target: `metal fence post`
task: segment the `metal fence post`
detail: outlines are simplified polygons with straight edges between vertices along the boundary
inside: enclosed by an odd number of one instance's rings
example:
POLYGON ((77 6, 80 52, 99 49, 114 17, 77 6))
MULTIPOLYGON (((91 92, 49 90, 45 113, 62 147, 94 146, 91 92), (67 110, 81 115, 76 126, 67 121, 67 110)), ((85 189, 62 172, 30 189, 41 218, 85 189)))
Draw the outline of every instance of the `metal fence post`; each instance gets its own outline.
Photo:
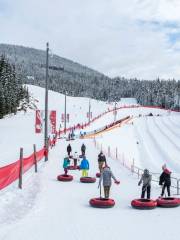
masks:
POLYGON ((134 157, 133 159, 133 163, 132 161, 131 170, 133 174, 134 172, 134 164, 135 166, 134 161, 134 157))
POLYGON ((36 145, 35 144, 33 145, 34 151, 34 162, 35 168, 35 172, 37 172, 37 162, 36 149, 36 145))
POLYGON ((108 146, 108 157, 110 157, 110 146, 108 146))
POLYGON ((22 189, 22 181, 23 167, 23 148, 20 148, 20 161, 19 176, 19 188, 22 189))
POLYGON ((177 179, 177 195, 179 195, 179 183, 180 179, 177 179))

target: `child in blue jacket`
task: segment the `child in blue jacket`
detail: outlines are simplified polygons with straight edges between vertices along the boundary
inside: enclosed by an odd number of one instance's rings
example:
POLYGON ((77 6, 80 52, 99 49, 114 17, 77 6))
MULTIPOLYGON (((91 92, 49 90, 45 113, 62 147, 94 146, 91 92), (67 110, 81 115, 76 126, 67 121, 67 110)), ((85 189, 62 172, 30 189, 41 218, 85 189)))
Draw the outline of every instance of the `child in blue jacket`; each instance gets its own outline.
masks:
POLYGON ((68 169, 69 164, 70 166, 70 161, 68 157, 65 157, 64 159, 63 166, 65 174, 66 175, 67 175, 68 169))
POLYGON ((80 165, 80 169, 82 170, 82 177, 88 177, 89 163, 89 161, 87 160, 85 156, 84 155, 80 165))

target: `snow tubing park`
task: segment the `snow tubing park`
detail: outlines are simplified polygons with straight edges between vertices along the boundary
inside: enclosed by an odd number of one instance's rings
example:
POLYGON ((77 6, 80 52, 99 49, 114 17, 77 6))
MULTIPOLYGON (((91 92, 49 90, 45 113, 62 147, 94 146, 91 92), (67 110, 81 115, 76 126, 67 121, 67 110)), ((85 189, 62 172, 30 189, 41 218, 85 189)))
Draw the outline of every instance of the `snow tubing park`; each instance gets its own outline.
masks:
POLYGON ((71 175, 61 174, 63 175, 59 175, 57 178, 58 181, 68 182, 73 180, 73 176, 71 175))
POLYGON ((96 178, 90 177, 81 177, 80 180, 80 182, 85 183, 95 183, 96 182, 96 178))
POLYGON ((110 208, 114 206, 115 205, 115 201, 112 199, 98 198, 94 198, 90 200, 89 203, 92 207, 99 208, 110 208))
POLYGON ((156 208, 157 204, 157 202, 153 200, 149 199, 134 199, 133 201, 132 199, 131 205, 133 208, 143 210, 153 209, 156 208))
POLYGON ((167 198, 158 198, 157 201, 157 206, 161 207, 168 208, 178 207, 180 204, 180 199, 178 198, 173 198, 169 197, 167 198))

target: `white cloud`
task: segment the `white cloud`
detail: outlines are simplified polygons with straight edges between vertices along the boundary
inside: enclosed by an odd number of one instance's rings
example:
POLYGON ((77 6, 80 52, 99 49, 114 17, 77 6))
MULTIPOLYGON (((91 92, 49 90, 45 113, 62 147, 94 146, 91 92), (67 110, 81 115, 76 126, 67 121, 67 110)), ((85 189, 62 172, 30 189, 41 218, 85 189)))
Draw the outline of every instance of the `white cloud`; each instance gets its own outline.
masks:
POLYGON ((168 36, 169 33, 178 33, 179 31, 177 26, 180 25, 180 0, 174 0, 98 0, 33 0, 29 1, 21 0, 8 0, 4 1, 0 0, 0 10, 2 1, 4 6, 0 12, 1 41, 5 43, 14 43, 44 49, 46 41, 49 41, 52 49, 55 53, 94 68, 110 76, 117 76, 134 77, 152 79, 157 77, 170 78, 174 77, 180 80, 180 53, 178 50, 179 43, 170 44, 168 36))

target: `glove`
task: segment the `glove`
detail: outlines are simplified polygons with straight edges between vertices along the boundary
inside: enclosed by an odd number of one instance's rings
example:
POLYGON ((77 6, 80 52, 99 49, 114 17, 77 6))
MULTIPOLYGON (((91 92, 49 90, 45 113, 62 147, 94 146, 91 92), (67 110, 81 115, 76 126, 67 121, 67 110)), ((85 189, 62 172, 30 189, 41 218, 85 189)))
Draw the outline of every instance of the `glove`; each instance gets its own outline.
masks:
POLYGON ((120 181, 115 181, 115 184, 119 185, 120 183, 120 181))

